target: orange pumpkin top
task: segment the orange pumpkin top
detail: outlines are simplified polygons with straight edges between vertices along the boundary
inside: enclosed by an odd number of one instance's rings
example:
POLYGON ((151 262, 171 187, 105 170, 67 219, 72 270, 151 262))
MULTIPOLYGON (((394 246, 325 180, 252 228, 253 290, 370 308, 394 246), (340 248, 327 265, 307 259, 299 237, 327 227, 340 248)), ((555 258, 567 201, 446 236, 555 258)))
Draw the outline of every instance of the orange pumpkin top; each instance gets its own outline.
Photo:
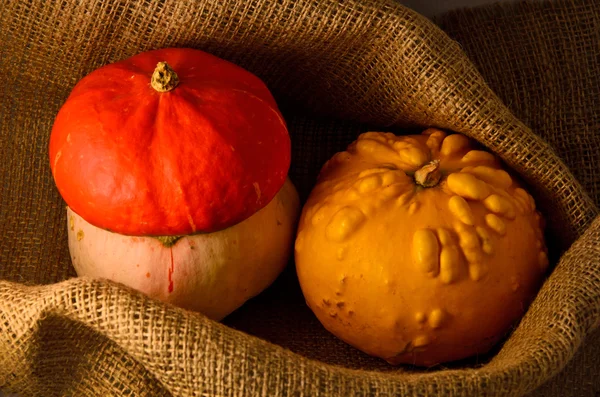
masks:
POLYGON ((102 67, 92 72, 77 84, 57 115, 51 134, 49 152, 51 168, 58 190, 71 209, 95 226, 130 235, 179 235, 219 230, 242 221, 269 203, 284 183, 290 163, 290 140, 285 123, 269 90, 259 78, 238 66, 202 51, 190 49, 163 49, 142 53, 125 60, 102 67))

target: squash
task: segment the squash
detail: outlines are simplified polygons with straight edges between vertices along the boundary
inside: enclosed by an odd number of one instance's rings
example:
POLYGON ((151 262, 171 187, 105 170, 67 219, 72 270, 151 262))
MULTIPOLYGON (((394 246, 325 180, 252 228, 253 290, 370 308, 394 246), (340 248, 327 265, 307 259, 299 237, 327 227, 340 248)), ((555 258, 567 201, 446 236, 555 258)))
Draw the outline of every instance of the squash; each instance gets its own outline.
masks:
POLYGON ((49 150, 51 168, 58 190, 71 209, 94 225, 122 234, 168 236, 220 230, 246 219, 272 200, 285 181, 291 158, 291 143, 285 123, 270 92, 259 78, 235 65, 199 50, 168 48, 138 54, 132 57, 97 69, 78 82, 59 111, 52 127, 49 150))
POLYGON ((215 320, 220 320, 266 288, 277 278, 291 258, 297 218, 300 210, 300 202, 293 184, 288 178, 283 187, 269 204, 247 219, 226 229, 210 233, 203 233, 184 236, 171 245, 157 238, 144 236, 127 236, 105 230, 92 225, 68 208, 68 242, 73 265, 79 275, 113 280, 129 286, 152 297, 189 310, 200 312, 215 320))
POLYGON ((364 133, 343 152, 338 153, 325 164, 301 214, 295 245, 296 270, 302 291, 308 305, 325 328, 344 341, 368 354, 381 358, 392 364, 435 365, 487 352, 504 337, 521 317, 538 290, 548 266, 548 256, 543 234, 544 220, 536 209, 534 200, 517 179, 505 170, 497 157, 477 147, 475 142, 460 134, 450 134, 431 127, 419 135, 397 136, 391 133, 373 132, 364 133))
POLYGON ((291 158, 291 143, 285 122, 268 88, 257 76, 229 62, 199 50, 180 48, 168 48, 145 52, 95 70, 78 82, 57 114, 50 137, 49 152, 51 170, 57 187, 68 207, 69 247, 75 269, 80 276, 103 277, 129 285, 153 297, 220 319, 271 283, 289 259, 300 208, 295 188, 287 176, 291 158))

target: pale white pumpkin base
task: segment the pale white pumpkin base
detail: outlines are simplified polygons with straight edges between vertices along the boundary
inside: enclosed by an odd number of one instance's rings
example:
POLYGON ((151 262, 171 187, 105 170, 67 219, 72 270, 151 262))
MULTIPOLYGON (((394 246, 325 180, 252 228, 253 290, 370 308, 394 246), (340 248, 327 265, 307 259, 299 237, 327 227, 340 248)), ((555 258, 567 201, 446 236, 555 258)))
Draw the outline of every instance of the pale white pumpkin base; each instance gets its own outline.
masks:
POLYGON ((215 320, 220 320, 269 286, 283 270, 291 256, 291 252, 300 205, 298 195, 289 178, 281 190, 268 205, 243 222, 224 230, 212 233, 184 236, 171 247, 165 247, 157 238, 128 236, 107 231, 91 225, 67 207, 68 239, 72 263, 78 275, 112 280, 131 287, 157 299, 188 309, 200 312, 215 320))

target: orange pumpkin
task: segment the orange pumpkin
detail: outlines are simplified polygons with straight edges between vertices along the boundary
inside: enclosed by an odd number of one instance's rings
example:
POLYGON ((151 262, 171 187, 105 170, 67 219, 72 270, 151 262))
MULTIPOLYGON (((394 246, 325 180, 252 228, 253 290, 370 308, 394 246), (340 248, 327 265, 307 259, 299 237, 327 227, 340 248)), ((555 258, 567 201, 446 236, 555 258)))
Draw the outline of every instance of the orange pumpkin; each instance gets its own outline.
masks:
POLYGON ((200 50, 184 48, 166 48, 141 53, 97 69, 78 82, 59 111, 52 128, 49 147, 50 166, 57 188, 70 208, 93 225, 122 234, 163 236, 180 235, 221 230, 245 220, 269 203, 285 183, 291 159, 291 144, 285 122, 268 88, 258 77, 236 65, 200 50))
POLYGON ((285 122, 270 91, 258 77, 236 65, 200 50, 181 48, 167 48, 142 53, 95 70, 78 82, 58 113, 52 129, 49 147, 50 166, 58 189, 67 204, 69 245, 72 262, 78 275, 110 279, 132 287, 150 296, 184 308, 199 311, 218 321, 270 285, 284 268, 290 258, 300 204, 295 187, 287 177, 291 156, 291 144, 285 122))
POLYGON ((343 340, 368 354, 383 358, 392 364, 406 363, 427 366, 460 359, 487 351, 503 337, 520 318, 537 291, 548 266, 548 258, 543 236, 543 221, 532 198, 518 181, 505 170, 493 154, 478 149, 473 141, 460 134, 449 134, 437 129, 428 129, 420 135, 399 136, 389 133, 370 132, 363 134, 343 152, 337 154, 326 163, 302 211, 295 247, 297 273, 306 301, 325 328, 343 340))

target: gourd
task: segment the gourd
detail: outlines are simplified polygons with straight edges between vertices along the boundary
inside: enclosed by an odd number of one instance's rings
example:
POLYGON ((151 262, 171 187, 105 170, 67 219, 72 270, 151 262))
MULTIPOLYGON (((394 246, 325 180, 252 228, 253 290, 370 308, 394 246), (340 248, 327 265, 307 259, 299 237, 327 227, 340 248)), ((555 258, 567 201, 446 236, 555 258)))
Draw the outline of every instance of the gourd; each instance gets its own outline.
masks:
POLYGON ((283 187, 269 204, 247 219, 226 229, 209 233, 201 233, 183 236, 171 245, 158 238, 143 236, 128 236, 112 232, 93 226, 67 207, 68 227, 68 240, 72 262, 78 274, 117 281, 155 298, 183 308, 200 312, 215 320, 220 320, 269 286, 284 269, 292 255, 292 246, 297 218, 300 208, 298 196, 292 183, 288 178, 283 187))
POLYGON ((430 127, 420 135, 398 136, 390 133, 372 132, 364 133, 343 152, 337 153, 325 164, 301 214, 295 246, 296 269, 301 288, 308 305, 325 328, 344 341, 367 353, 395 364, 405 363, 426 366, 452 361, 487 352, 507 334, 521 317, 538 290, 549 263, 543 233, 544 222, 532 197, 518 180, 506 170, 496 156, 477 147, 475 142, 460 134, 450 134, 430 127))
POLYGON ((257 76, 231 63, 200 50, 181 48, 168 48, 140 53, 127 59, 101 67, 79 81, 57 114, 50 137, 49 156, 52 173, 57 187, 68 206, 67 223, 71 258, 78 275, 107 278, 128 285, 156 298, 220 319, 268 286, 279 274, 290 257, 299 207, 298 195, 287 175, 291 157, 290 140, 285 122, 270 91, 257 76))

